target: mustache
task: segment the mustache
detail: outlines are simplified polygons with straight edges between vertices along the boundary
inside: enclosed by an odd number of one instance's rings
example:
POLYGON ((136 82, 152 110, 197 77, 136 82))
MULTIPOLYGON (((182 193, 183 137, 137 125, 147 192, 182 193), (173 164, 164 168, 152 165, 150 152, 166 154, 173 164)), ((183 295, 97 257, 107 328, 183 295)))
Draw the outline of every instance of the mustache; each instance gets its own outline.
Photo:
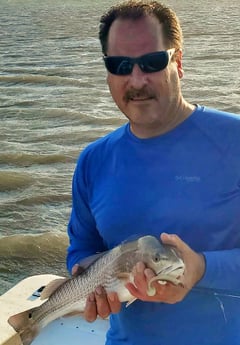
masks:
POLYGON ((124 100, 127 101, 128 101, 134 98, 155 98, 155 94, 150 90, 145 87, 141 89, 133 89, 127 90, 124 96, 124 100))

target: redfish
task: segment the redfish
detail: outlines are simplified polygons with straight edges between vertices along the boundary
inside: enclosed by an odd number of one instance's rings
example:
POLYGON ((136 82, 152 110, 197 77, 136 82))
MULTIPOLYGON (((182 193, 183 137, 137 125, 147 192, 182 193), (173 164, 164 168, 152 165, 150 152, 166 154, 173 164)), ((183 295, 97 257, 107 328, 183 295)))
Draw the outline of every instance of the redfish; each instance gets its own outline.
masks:
POLYGON ((63 278, 54 280, 47 285, 43 290, 41 294, 41 299, 47 299, 42 305, 12 316, 8 320, 9 324, 18 332, 21 338, 23 345, 29 345, 41 330, 50 322, 58 318, 68 314, 78 314, 84 311, 85 306, 88 295, 95 290, 97 286, 101 285, 108 292, 117 292, 120 302, 128 302, 129 306, 136 298, 131 295, 124 285, 128 282, 133 282, 133 276, 132 271, 137 262, 142 261, 147 267, 152 269, 156 275, 149 283, 147 294, 152 297, 156 292, 151 283, 156 280, 160 283, 170 282, 177 285, 182 283, 181 279, 183 275, 185 267, 183 261, 171 246, 162 244, 158 239, 152 236, 145 236, 133 241, 124 243, 106 252, 95 255, 89 258, 88 267, 83 270, 78 276, 71 278, 63 278))

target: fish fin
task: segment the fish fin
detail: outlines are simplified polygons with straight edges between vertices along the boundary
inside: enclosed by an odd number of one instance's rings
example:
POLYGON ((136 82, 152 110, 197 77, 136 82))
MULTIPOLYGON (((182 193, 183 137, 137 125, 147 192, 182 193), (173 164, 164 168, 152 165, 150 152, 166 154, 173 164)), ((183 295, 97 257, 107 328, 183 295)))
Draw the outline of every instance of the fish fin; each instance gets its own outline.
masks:
POLYGON ((48 298, 64 283, 68 280, 70 279, 68 278, 60 278, 52 281, 44 287, 43 291, 41 292, 40 299, 42 300, 48 298))
POLYGON ((117 278, 121 280, 123 280, 127 282, 129 281, 130 275, 129 273, 125 272, 121 272, 117 274, 117 278))
POLYGON ((125 244, 124 245, 131 242, 135 242, 139 240, 139 238, 142 238, 140 237, 145 236, 145 234, 139 233, 135 233, 127 237, 121 242, 121 245, 125 244))
POLYGON ((37 335, 38 334, 40 330, 38 324, 31 318, 32 312, 37 308, 34 308, 9 317, 8 322, 15 330, 19 335, 21 337, 22 343, 24 345, 29 345, 37 335))
POLYGON ((79 266, 79 270, 77 271, 81 274, 84 271, 91 265, 100 258, 105 255, 105 254, 110 251, 105 251, 103 252, 94 254, 84 258, 77 263, 79 266))
POLYGON ((135 298, 130 299, 126 305, 126 308, 130 306, 131 304, 137 300, 137 298, 133 297, 135 298))
POLYGON ((69 317, 78 315, 79 316, 83 315, 83 312, 77 311, 73 311, 69 313, 68 313, 63 316, 65 319, 65 317, 69 317))

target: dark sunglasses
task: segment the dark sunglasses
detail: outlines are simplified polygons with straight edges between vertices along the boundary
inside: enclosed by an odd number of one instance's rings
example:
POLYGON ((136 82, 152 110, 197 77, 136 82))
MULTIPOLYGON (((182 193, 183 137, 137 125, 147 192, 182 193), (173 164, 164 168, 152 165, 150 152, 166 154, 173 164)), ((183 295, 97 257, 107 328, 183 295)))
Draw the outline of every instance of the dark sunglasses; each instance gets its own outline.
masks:
POLYGON ((165 51, 160 51, 146 54, 139 57, 133 58, 125 56, 104 56, 103 58, 106 68, 109 72, 113 74, 122 76, 131 74, 135 63, 137 64, 144 73, 151 73, 160 71, 166 68, 172 55, 174 54, 176 48, 172 48, 165 51))

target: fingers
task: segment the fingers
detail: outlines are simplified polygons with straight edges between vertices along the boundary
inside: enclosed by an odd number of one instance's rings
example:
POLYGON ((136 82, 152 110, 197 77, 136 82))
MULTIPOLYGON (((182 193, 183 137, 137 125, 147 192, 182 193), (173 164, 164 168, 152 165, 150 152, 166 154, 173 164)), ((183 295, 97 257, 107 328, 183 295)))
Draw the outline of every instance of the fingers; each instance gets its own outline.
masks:
POLYGON ((150 301, 170 303, 170 304, 175 303, 183 299, 187 291, 182 288, 166 282, 166 284, 162 285, 155 281, 151 284, 149 292, 149 282, 154 276, 155 278, 155 273, 151 269, 147 268, 141 261, 134 267, 133 271, 134 279, 134 283, 127 283, 126 287, 132 295, 138 299, 145 301, 150 301))
POLYGON ((176 251, 181 257, 185 264, 184 286, 175 286, 174 284, 168 283, 164 285, 160 285, 157 281, 153 281, 149 287, 149 283, 156 274, 150 269, 146 268, 143 263, 138 263, 133 270, 134 282, 126 284, 126 287, 133 296, 144 301, 156 301, 173 304, 181 301, 195 284, 201 278, 204 273, 205 267, 204 257, 194 251, 183 241, 177 235, 173 234, 161 233, 161 239, 163 243, 173 246, 176 251))
MULTIPOLYGON (((133 296, 139 299, 144 300, 153 300, 153 299, 149 297, 149 282, 155 275, 155 274, 151 269, 147 268, 143 262, 138 262, 134 268, 133 269, 134 283, 128 283, 127 282, 126 287, 133 296)), ((157 289, 159 289, 159 285, 156 281, 151 284, 151 288, 153 289, 153 293, 155 296, 156 290, 157 289)))
POLYGON ((72 267, 71 275, 72 273, 72 276, 75 276, 78 269, 78 266, 80 265, 76 264, 72 267))
POLYGON ((152 290, 151 295, 155 295, 156 291, 156 282, 151 284, 151 286, 149 286, 149 282, 154 276, 155 278, 155 274, 151 269, 147 268, 143 262, 138 262, 140 263, 137 263, 133 270, 134 279, 134 283, 135 285, 138 289, 138 298, 142 297, 141 299, 145 297, 146 295, 149 296, 150 294, 150 289, 152 290))
POLYGON ((146 285, 146 277, 144 273, 146 267, 144 263, 142 262, 138 262, 133 269, 134 283, 136 286, 141 287, 141 285, 143 290, 146 285))
POLYGON ((160 237, 163 243, 168 244, 174 246, 179 254, 182 258, 185 264, 184 284, 189 290, 201 279, 204 274, 205 270, 205 261, 204 256, 200 253, 198 253, 193 250, 183 241, 177 235, 171 234, 162 233, 160 237))
POLYGON ((162 233, 160 236, 161 241, 165 244, 173 246, 175 250, 181 257, 184 261, 185 263, 186 258, 193 253, 192 249, 183 241, 181 239, 178 235, 174 234, 172 234, 162 233))
POLYGON ((187 290, 181 287, 178 287, 170 283, 166 283, 165 285, 161 285, 157 283, 154 283, 156 291, 155 295, 153 296, 148 296, 146 291, 144 295, 134 284, 129 283, 125 285, 129 291, 132 295, 138 299, 143 301, 162 302, 170 304, 173 304, 178 302, 182 300, 185 296, 187 292, 187 290))
POLYGON ((73 277, 76 277, 81 274, 84 270, 79 264, 75 264, 72 269, 72 273, 71 271, 73 277))
POLYGON ((92 293, 88 296, 84 312, 84 317, 88 322, 92 322, 96 320, 97 316, 97 308, 96 304, 95 297, 94 293, 92 293))
POLYGON ((188 247, 180 238, 178 235, 172 234, 162 233, 160 236, 161 241, 165 244, 171 245, 179 249, 180 250, 184 247, 188 247))
POLYGON ((182 257, 184 260, 184 256, 187 255, 191 254, 193 251, 178 235, 174 234, 172 234, 162 233, 160 236, 161 241, 165 244, 173 246, 176 250, 182 257))
POLYGON ((111 313, 113 313, 114 314, 119 312, 121 308, 121 304, 118 298, 118 297, 117 293, 113 292, 111 292, 107 294, 108 302, 110 307, 111 313))
POLYGON ((87 321, 92 322, 96 320, 97 316, 104 318, 108 317, 110 313, 115 313, 119 312, 121 308, 121 304, 116 293, 114 292, 107 294, 105 290, 100 286, 96 288, 95 293, 91 293, 88 297, 85 308, 84 313, 84 317, 87 321))

